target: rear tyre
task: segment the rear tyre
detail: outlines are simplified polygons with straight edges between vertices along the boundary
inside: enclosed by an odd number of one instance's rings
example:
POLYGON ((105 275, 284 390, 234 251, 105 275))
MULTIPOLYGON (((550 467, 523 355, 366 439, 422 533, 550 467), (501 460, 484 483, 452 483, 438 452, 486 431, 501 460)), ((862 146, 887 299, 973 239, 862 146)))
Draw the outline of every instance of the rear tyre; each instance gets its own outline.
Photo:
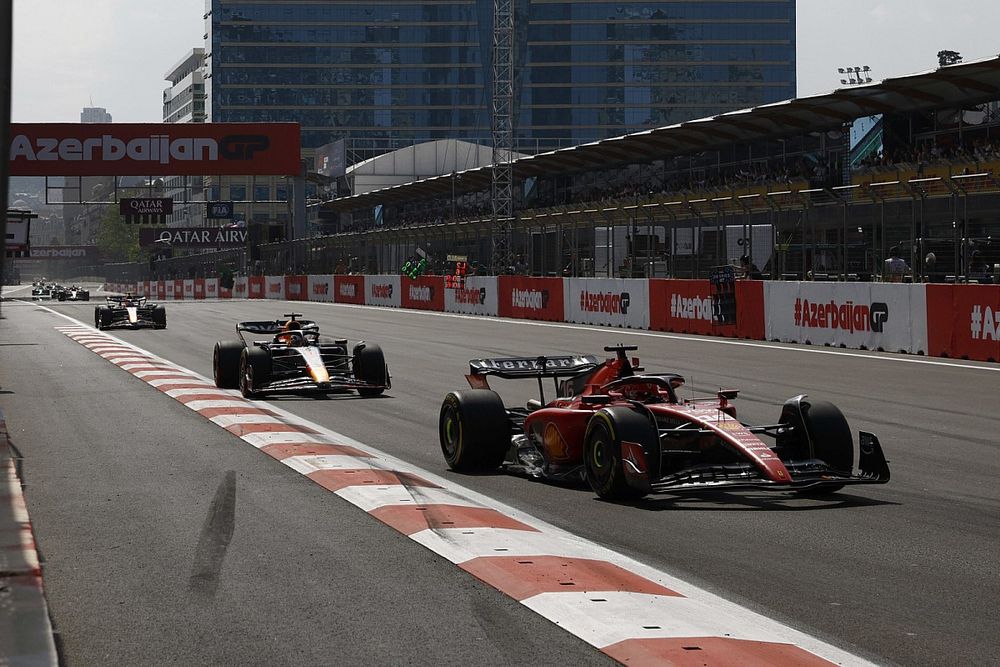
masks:
POLYGON ((243 343, 239 341, 218 341, 215 346, 213 356, 213 373, 215 385, 220 388, 233 389, 239 387, 241 354, 244 347, 243 343))
POLYGON ((595 493, 602 499, 616 501, 641 499, 648 492, 630 485, 625 473, 622 457, 622 440, 647 445, 658 436, 655 428, 644 418, 631 412, 624 414, 616 415, 605 409, 594 414, 589 423, 585 437, 584 454, 586 479, 595 493))
POLYGON ((485 389, 471 389, 449 393, 445 398, 439 414, 439 438, 443 454, 450 469, 461 472, 487 472, 496 470, 502 464, 511 444, 510 421, 501 398, 495 392, 485 389))
POLYGON ((379 345, 370 343, 362 343, 355 346, 353 353, 353 366, 355 378, 374 385, 381 385, 377 388, 359 388, 358 393, 364 397, 372 397, 381 395, 389 384, 388 370, 385 362, 383 353, 379 345))
MULTIPOLYGON (((791 424, 796 428, 792 447, 793 457, 799 459, 819 459, 835 470, 850 474, 853 469, 854 457, 854 446, 852 432, 846 419, 836 406, 826 401, 814 400, 804 397, 799 401, 791 400, 785 403, 779 422, 791 424)), ((840 484, 802 490, 800 493, 811 495, 824 495, 839 491, 844 485, 840 484)), ((778 443, 786 446, 790 443, 778 443)))
POLYGON ((167 325, 166 322, 166 314, 165 307, 161 305, 157 305, 153 310, 151 314, 151 318, 156 329, 165 329, 167 325))
POLYGON ((247 347, 242 350, 240 362, 240 373, 239 384, 242 395, 246 398, 257 398, 260 394, 260 388, 269 381, 271 372, 271 358, 265 350, 257 347, 247 347))

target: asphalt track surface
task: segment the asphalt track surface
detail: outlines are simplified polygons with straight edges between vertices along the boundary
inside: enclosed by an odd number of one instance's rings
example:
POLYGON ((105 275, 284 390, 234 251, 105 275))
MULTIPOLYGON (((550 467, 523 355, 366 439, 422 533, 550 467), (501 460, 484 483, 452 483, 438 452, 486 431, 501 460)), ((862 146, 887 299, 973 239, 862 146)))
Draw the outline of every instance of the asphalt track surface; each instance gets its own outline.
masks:
MULTIPOLYGON (((1000 544, 999 365, 564 325, 554 325, 349 306, 274 302, 168 302, 168 330, 114 332, 117 336, 202 375, 210 375, 213 342, 232 336, 236 320, 274 318, 294 307, 331 334, 381 343, 394 378, 386 398, 275 399, 280 407, 605 546, 876 662, 912 665, 993 664, 1000 648, 996 552, 1000 544), (784 399, 802 392, 837 403, 856 429, 877 432, 889 459, 894 479, 886 486, 856 487, 824 500, 750 492, 652 498, 630 506, 600 502, 588 489, 547 485, 505 475, 464 476, 447 471, 437 443, 437 414, 445 392, 462 387, 470 357, 599 352, 603 344, 636 343, 646 369, 681 372, 690 395, 736 386, 741 419, 772 424, 784 399)), ((607 657, 262 454, 55 331, 67 321, 33 306, 4 302, 0 332, 0 403, 25 462, 28 504, 42 554, 51 612, 69 663, 447 664, 607 664, 607 657), (212 538, 229 546, 206 565, 198 544, 212 538), (211 586, 192 586, 207 571, 211 586)), ((534 396, 534 383, 497 385, 510 403, 534 396)), ((62 304, 50 308, 91 324, 94 304, 62 304)))

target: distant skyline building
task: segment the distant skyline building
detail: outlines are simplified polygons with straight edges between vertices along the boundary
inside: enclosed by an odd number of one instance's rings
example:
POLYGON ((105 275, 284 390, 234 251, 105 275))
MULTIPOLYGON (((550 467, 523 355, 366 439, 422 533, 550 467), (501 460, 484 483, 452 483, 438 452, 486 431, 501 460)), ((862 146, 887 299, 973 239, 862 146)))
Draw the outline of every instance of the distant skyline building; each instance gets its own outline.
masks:
POLYGON ((80 123, 112 123, 112 116, 105 108, 97 107, 84 107, 81 112, 80 119, 80 123))
MULTIPOLYGON (((395 148, 389 141, 420 141, 441 138, 489 140, 490 126, 492 1, 468 0, 404 3, 337 3, 317 0, 277 1, 208 0, 206 13, 208 116, 213 122, 299 121, 305 148, 314 148, 345 137, 350 144, 366 140, 395 148)), ((515 133, 519 150, 576 144, 792 98, 796 92, 795 0, 745 0, 738 2, 553 2, 549 0, 515 0, 515 133)))

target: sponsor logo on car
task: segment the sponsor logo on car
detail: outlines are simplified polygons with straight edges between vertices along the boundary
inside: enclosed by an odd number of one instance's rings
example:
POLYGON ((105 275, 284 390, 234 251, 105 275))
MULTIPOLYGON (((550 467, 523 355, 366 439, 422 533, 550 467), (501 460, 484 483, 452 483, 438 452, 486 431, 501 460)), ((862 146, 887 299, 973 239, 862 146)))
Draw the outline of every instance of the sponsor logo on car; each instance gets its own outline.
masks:
MULTIPOLYGON (((486 359, 482 360, 482 367, 500 370, 535 370, 539 368, 539 358, 523 358, 521 359, 486 359)), ((546 369, 567 368, 572 368, 575 364, 575 358, 571 357, 557 357, 553 358, 544 358, 546 369)))
POLYGON ((587 312, 617 314, 627 315, 631 297, 628 292, 615 293, 605 292, 598 293, 582 290, 580 293, 580 307, 582 311, 587 312))
POLYGON ((543 310, 547 308, 549 297, 549 290, 519 289, 512 289, 512 307, 529 310, 543 310))
POLYGON ((695 297, 687 298, 675 293, 671 295, 670 310, 671 317, 675 319, 690 320, 702 320, 711 322, 713 310, 711 298, 703 298, 695 297))
POLYGON ((890 319, 888 305, 883 302, 874 302, 869 305, 857 304, 850 300, 844 303, 839 303, 833 300, 826 302, 811 302, 806 299, 797 298, 794 307, 794 325, 809 328, 835 329, 852 332, 866 332, 883 333, 885 323, 890 319))
POLYGON ((393 294, 393 288, 392 284, 384 283, 381 284, 373 283, 371 287, 372 297, 376 299, 391 299, 393 294))
POLYGON ((977 304, 972 307, 970 324, 971 328, 971 336, 973 340, 987 340, 1000 341, 1000 309, 994 312, 992 307, 977 304))

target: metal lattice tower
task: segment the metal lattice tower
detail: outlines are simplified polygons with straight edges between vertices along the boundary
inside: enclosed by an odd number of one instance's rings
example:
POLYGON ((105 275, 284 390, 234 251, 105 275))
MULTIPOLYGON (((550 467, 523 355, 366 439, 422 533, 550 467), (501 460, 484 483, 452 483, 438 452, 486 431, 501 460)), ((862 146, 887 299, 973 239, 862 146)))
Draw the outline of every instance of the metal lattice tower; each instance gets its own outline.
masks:
POLYGON ((491 125, 492 137, 492 184, 491 191, 492 213, 492 268, 495 275, 506 273, 513 262, 512 243, 513 197, 512 159, 513 151, 514 48, 514 21, 513 0, 494 0, 494 15, 492 57, 493 85, 491 125))

